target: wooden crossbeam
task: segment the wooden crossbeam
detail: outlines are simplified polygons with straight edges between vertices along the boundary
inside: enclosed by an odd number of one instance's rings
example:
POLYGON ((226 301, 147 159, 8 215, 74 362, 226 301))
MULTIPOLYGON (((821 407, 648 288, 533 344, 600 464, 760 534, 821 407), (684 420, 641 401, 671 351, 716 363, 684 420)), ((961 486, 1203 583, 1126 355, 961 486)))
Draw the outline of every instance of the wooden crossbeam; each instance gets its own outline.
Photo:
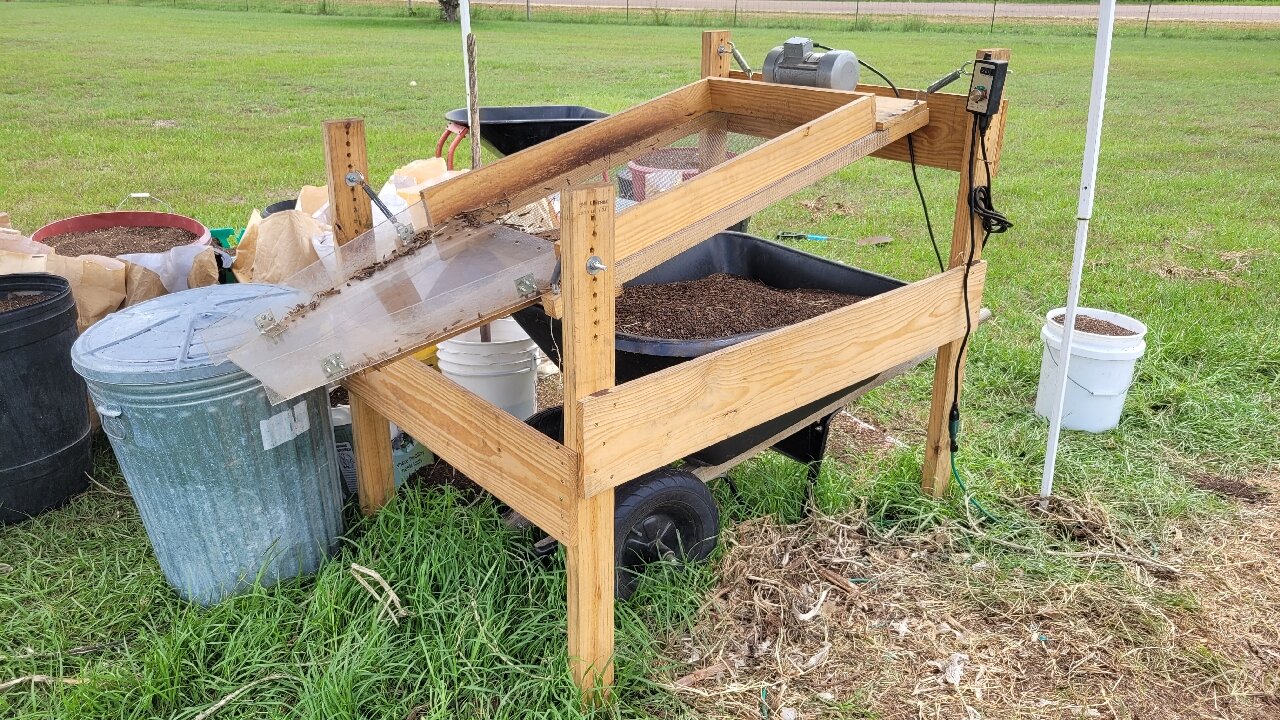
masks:
POLYGON ((577 454, 448 379, 425 364, 409 359, 351 376, 344 381, 352 394, 430 448, 461 472, 512 507, 549 534, 566 544, 574 541, 574 503, 571 483, 578 469, 577 454))

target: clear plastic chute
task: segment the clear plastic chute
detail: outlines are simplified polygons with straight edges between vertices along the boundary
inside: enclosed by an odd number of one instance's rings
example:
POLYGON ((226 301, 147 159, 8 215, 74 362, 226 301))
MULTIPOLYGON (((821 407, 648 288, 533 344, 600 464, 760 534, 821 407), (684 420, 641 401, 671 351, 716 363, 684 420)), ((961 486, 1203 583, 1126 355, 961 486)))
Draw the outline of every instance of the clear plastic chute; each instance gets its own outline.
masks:
POLYGON ((557 261, 553 243, 502 224, 471 224, 464 217, 433 228, 421 202, 340 247, 328 249, 318 260, 283 283, 290 293, 263 296, 261 303, 245 303, 253 309, 220 320, 205 331, 210 339, 236 333, 247 340, 223 355, 262 382, 272 402, 280 402, 430 344, 494 316, 508 313, 530 302, 550 287, 557 261))

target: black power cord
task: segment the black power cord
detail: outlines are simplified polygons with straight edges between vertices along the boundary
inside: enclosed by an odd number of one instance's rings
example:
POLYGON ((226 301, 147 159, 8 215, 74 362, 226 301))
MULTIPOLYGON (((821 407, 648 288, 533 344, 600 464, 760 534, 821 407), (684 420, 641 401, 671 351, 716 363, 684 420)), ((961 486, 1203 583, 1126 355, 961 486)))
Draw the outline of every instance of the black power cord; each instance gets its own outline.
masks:
POLYGON ((954 364, 953 381, 953 396, 949 416, 950 449, 953 454, 958 450, 958 438, 960 426, 959 394, 961 368, 968 342, 972 333, 972 320, 969 293, 970 273, 978 246, 974 215, 980 219, 983 230, 981 246, 985 247, 991 235, 1005 232, 1013 227, 1012 223, 994 207, 991 192, 991 174, 985 138, 990 119, 986 116, 978 115, 971 127, 971 147, 980 149, 985 170, 986 184, 976 185, 976 159, 978 153, 971 150, 967 171, 967 177, 970 188, 968 203, 971 212, 969 220, 969 245, 964 267, 962 290, 966 327, 954 364))
MULTIPOLYGON (((945 265, 936 240, 926 199, 918 176, 917 165, 912 135, 907 133, 906 137, 911 173, 921 204, 928 234, 939 268, 939 272, 945 271, 945 265)), ((882 79, 893 91, 895 98, 901 98, 899 90, 895 84, 883 73, 859 58, 858 63, 882 79)), ((815 44, 815 47, 831 50, 823 46, 815 44)))

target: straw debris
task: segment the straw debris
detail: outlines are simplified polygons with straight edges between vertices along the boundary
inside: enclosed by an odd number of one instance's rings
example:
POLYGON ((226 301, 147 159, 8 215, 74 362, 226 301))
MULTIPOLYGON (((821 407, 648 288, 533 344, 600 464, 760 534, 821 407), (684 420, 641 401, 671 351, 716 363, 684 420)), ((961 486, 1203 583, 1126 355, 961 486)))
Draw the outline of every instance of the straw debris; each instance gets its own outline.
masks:
POLYGON ((1032 512, 1050 542, 1075 542, 1091 549, 1073 553, 1021 546, 1010 554, 997 542, 990 556, 978 556, 968 545, 990 547, 986 533, 954 523, 920 535, 899 537, 870 526, 862 509, 842 516, 815 516, 790 526, 765 516, 726 530, 721 580, 692 631, 669 640, 669 655, 681 659, 668 686, 708 717, 760 717, 762 688, 773 713, 792 708, 798 717, 957 718, 1272 718, 1280 716, 1280 625, 1273 616, 1280 603, 1280 506, 1255 501, 1242 505, 1235 516, 1196 527, 1172 528, 1171 555, 1156 561, 1141 552, 1099 504, 1087 497, 1058 500, 1046 513, 1032 512), (1074 572, 1036 576, 1023 569, 1044 562, 1077 564, 1074 572), (1177 564, 1178 575, 1158 571, 1177 564))

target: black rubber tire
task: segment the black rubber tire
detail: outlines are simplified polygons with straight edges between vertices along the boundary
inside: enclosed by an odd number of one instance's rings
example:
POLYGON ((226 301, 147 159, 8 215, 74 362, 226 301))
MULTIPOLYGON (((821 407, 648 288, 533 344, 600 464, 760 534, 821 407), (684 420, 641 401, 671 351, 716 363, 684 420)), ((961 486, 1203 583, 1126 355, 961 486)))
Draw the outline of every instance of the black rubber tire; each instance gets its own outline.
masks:
POLYGON ((689 472, 674 468, 664 468, 635 479, 617 488, 615 496, 615 594, 618 599, 627 599, 635 592, 645 565, 670 558, 682 563, 705 562, 718 543, 719 522, 718 509, 708 488, 701 480, 689 472))
POLYGON ((547 408, 539 411, 525 420, 525 423, 550 438, 563 443, 563 405, 547 408))
MULTIPOLYGON (((718 541, 719 522, 718 509, 708 488, 699 478, 684 470, 665 467, 619 486, 615 492, 615 597, 625 600, 637 590, 644 566, 668 557, 683 563, 704 562, 715 549, 718 541), (669 549, 669 554, 651 547, 640 551, 638 547, 654 540, 669 549), (655 523, 660 530, 665 523, 672 526, 664 533, 654 533, 655 523)), ((525 423, 558 442, 563 442, 563 406, 543 409, 527 419, 525 423)))

